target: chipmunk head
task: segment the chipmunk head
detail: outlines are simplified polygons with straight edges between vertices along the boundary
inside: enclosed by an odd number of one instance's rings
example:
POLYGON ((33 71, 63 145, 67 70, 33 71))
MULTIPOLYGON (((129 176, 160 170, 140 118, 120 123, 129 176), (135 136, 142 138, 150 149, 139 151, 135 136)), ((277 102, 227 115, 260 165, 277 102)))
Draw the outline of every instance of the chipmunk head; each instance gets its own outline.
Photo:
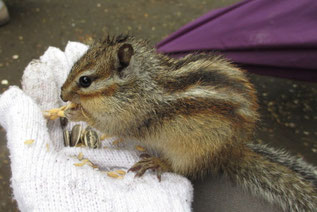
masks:
POLYGON ((129 78, 134 76, 130 73, 134 70, 130 67, 133 59, 134 49, 131 43, 131 37, 125 36, 117 36, 119 37, 111 38, 107 37, 104 41, 92 45, 84 55, 75 63, 70 72, 67 79, 61 89, 61 97, 63 101, 69 101, 80 104, 79 103, 81 97, 90 97, 97 95, 107 95, 111 96, 115 91, 118 86, 129 78))

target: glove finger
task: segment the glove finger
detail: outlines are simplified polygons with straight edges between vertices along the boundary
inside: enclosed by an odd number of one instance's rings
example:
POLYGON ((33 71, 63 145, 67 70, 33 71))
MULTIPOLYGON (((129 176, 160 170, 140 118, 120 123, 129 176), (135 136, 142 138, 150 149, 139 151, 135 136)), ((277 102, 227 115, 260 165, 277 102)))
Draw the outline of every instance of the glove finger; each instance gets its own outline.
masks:
POLYGON ((69 64, 73 64, 87 51, 89 46, 86 45, 82 43, 77 42, 73 42, 69 41, 66 46, 65 49, 65 54, 69 63, 69 64))
POLYGON ((10 151, 11 157, 12 162, 23 163, 23 159, 35 157, 42 151, 46 149, 46 146, 51 144, 51 142, 46 125, 46 122, 42 115, 41 111, 31 98, 27 96, 18 88, 14 86, 9 89, 1 95, 0 100, 0 123, 5 129, 7 133, 8 147, 10 151), (32 139, 35 142, 31 142, 32 139))
POLYGON ((63 52, 56 48, 50 47, 45 53, 39 60, 33 60, 26 68, 23 75, 22 80, 22 87, 24 91, 27 95, 31 96, 40 107, 43 110, 52 109, 50 108, 61 106, 62 102, 59 97, 60 95, 60 88, 57 83, 60 78, 56 78, 56 74, 53 72, 66 73, 69 71, 70 67, 63 52))
MULTIPOLYGON (((68 62, 69 65, 70 63, 70 66, 74 66, 72 65, 88 50, 88 46, 78 42, 68 42, 66 47, 65 50, 65 55, 68 62)), ((60 85, 60 88, 65 80, 66 80, 68 73, 67 71, 67 73, 64 77, 64 80, 60 81, 63 83, 60 85)))
POLYGON ((56 84, 56 90, 59 98, 60 94, 60 89, 62 85, 66 79, 69 72, 73 64, 74 63, 70 63, 65 53, 59 49, 54 47, 49 47, 42 57, 40 57, 41 62, 46 63, 53 77, 53 79, 56 84))
MULTIPOLYGON (((40 60, 33 60, 26 68, 23 75, 22 79, 22 83, 23 91, 35 101, 42 111, 48 110, 54 108, 60 107, 62 103, 59 97, 59 89, 56 84, 51 66, 47 63, 40 60)), ((52 121, 51 119, 47 124, 51 138, 62 138, 62 133, 60 124, 58 120, 52 121)), ((60 149, 62 146, 58 143, 53 143, 56 149, 60 149)), ((51 49, 51 51, 59 51, 55 49, 51 49)))
MULTIPOLYGON (((50 47, 39 60, 35 60, 30 63, 26 68, 23 75, 22 80, 22 85, 24 92, 33 98, 43 111, 59 107, 63 104, 60 98, 60 88, 59 84, 63 81, 69 70, 71 66, 68 62, 64 53, 60 50, 54 47, 50 47)), ((55 140, 61 140, 63 136, 59 120, 52 121, 50 120, 47 125, 49 130, 50 136, 53 140, 54 146, 57 150, 61 149, 63 143, 55 142, 55 140)))

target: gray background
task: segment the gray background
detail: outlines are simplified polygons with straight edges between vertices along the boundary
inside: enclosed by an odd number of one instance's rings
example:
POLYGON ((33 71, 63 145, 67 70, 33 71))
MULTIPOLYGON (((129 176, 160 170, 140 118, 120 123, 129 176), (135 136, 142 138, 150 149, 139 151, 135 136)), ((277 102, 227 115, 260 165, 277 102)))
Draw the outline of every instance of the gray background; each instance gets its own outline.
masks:
MULTIPOLYGON (((31 60, 40 57, 49 46, 54 46, 64 49, 68 40, 75 41, 88 42, 93 38, 100 38, 106 33, 115 34, 129 32, 135 36, 147 39, 154 45, 169 34, 175 31, 180 27, 212 9, 230 5, 238 0, 197 1, 193 0, 136 0, 132 1, 124 0, 65 0, 61 1, 53 0, 11 0, 6 2, 11 16, 11 23, 0 27, 0 81, 4 79, 8 80, 10 85, 20 85, 20 80, 24 69, 31 60), (18 59, 13 59, 13 55, 18 55, 18 59)), ((268 143, 272 146, 284 148, 295 154, 316 165, 317 161, 317 84, 289 80, 250 74, 250 79, 255 85, 258 92, 262 122, 259 123, 255 142, 268 143)), ((10 174, 11 176, 9 154, 6 144, 5 133, 1 127, 0 134, 0 211, 16 211, 16 203, 11 199, 12 194, 9 184, 10 174)), ((1 93, 7 89, 9 85, 0 85, 1 93)))

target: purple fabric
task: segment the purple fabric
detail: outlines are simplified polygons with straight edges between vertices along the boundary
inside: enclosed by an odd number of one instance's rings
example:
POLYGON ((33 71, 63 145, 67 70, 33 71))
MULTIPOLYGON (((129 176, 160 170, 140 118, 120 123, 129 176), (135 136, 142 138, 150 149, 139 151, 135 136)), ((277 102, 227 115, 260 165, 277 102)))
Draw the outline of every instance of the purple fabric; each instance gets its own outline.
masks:
POLYGON ((317 0, 277 0, 273 1, 263 0, 245 0, 229 7, 215 10, 206 14, 194 21, 186 25, 159 43, 157 46, 159 52, 171 54, 173 56, 182 56, 186 54, 201 51, 213 51, 220 52, 233 61, 243 66, 248 70, 257 73, 302 80, 317 81, 317 0))

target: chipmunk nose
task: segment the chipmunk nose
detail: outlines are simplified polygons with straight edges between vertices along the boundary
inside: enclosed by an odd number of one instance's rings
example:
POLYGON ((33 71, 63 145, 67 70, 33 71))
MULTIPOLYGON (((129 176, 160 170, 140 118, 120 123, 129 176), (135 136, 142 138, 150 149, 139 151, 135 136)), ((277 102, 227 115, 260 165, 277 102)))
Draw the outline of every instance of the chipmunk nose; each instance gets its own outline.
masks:
POLYGON ((62 101, 67 102, 66 98, 65 100, 64 98, 62 92, 60 96, 60 99, 61 97, 62 101))
POLYGON ((60 99, 61 97, 62 101, 67 102, 68 100, 65 95, 65 93, 62 87, 61 92, 60 99))

